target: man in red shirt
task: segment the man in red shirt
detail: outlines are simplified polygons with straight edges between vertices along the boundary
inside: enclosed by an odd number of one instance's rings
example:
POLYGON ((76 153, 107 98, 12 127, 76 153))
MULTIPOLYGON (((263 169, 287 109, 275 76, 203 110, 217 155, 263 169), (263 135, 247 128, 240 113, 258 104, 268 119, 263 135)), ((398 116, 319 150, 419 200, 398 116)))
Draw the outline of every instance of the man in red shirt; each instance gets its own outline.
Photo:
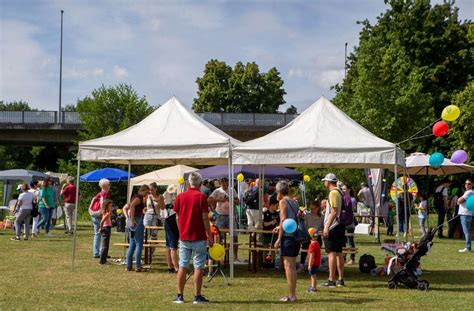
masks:
POLYGON ((63 185, 60 193, 63 198, 65 204, 64 206, 67 226, 68 230, 64 233, 73 235, 73 228, 72 224, 73 220, 73 214, 76 207, 76 195, 77 189, 73 182, 74 178, 68 175, 67 179, 67 183, 63 185))
POLYGON ((174 207, 177 217, 177 222, 180 234, 179 255, 179 267, 177 279, 178 294, 172 303, 184 303, 183 293, 186 280, 187 271, 192 252, 194 252, 193 262, 194 270, 194 283, 195 291, 194 304, 209 303, 208 299, 201 295, 202 280, 207 253, 207 246, 212 247, 214 242, 212 236, 209 223, 207 198, 200 190, 202 179, 200 173, 191 172, 188 179, 190 187, 187 191, 178 195, 175 202, 174 207))

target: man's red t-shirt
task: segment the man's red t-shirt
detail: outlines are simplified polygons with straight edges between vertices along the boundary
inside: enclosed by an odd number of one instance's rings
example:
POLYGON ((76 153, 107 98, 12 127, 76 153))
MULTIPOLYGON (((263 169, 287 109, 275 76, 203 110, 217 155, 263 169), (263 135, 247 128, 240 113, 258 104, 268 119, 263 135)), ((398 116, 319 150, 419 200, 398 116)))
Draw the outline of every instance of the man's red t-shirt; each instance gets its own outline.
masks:
POLYGON ((321 253, 320 246, 318 242, 319 241, 311 241, 308 251, 308 257, 310 254, 314 254, 313 255, 311 263, 311 267, 320 266, 321 258, 321 253))
POLYGON ((76 186, 72 185, 73 184, 68 184, 64 189, 62 193, 63 198, 65 203, 75 203, 76 201, 76 193, 77 189, 76 186))
POLYGON ((196 188, 190 188, 186 192, 179 194, 176 199, 174 206, 174 210, 178 217, 178 225, 180 233, 180 240, 185 241, 198 241, 207 240, 207 236, 205 226, 202 217, 203 213, 208 213, 208 208, 207 197, 196 188))

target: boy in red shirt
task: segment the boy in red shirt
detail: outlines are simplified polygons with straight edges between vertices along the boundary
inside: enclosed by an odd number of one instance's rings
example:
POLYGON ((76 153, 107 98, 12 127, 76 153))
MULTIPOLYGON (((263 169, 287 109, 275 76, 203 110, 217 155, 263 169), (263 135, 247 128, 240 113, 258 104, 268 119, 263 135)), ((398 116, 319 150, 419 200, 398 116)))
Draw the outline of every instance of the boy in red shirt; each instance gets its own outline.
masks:
POLYGON ((309 231, 311 235, 311 242, 308 249, 308 270, 311 277, 311 285, 306 292, 313 293, 317 292, 317 281, 316 274, 319 268, 321 260, 321 253, 320 246, 317 240, 318 234, 318 230, 314 229, 315 228, 311 228, 307 231, 309 231))

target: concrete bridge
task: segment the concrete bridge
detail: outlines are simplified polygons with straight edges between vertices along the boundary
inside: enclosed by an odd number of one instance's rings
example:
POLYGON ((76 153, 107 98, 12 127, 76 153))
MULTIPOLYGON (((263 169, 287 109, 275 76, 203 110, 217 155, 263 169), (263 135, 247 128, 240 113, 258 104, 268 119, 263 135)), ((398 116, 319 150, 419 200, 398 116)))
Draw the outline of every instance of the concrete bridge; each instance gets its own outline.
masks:
MULTIPOLYGON (((82 129, 82 125, 78 113, 74 112, 64 112, 59 115, 57 111, 0 111, 0 144, 37 145, 72 145, 79 140, 78 131, 82 129)), ((245 141, 260 137, 291 122, 297 116, 289 114, 265 114, 243 113, 198 113, 203 119, 214 125, 233 137, 240 140, 245 141)))

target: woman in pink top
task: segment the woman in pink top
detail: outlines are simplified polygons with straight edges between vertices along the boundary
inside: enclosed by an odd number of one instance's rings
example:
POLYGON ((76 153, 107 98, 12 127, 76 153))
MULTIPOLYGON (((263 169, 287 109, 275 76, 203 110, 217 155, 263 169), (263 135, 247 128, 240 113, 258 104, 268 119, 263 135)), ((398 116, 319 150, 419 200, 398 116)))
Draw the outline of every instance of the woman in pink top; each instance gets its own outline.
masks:
POLYGON ((112 207, 113 203, 110 199, 105 199, 102 204, 101 208, 101 212, 102 218, 100 222, 100 227, 101 241, 100 260, 100 264, 105 264, 107 261, 109 245, 111 233, 112 223, 112 207))

